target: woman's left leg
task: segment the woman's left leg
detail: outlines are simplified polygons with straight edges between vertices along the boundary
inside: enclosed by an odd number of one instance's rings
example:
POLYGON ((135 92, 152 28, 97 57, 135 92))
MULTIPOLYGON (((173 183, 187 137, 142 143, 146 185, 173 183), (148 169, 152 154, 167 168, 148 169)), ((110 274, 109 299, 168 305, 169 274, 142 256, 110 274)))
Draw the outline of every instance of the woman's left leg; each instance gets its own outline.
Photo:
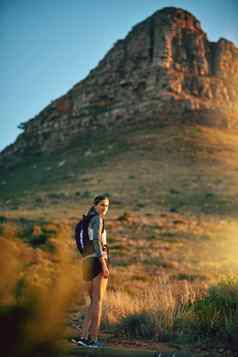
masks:
POLYGON ((100 325, 101 321, 102 309, 102 304, 106 289, 108 281, 108 278, 104 278, 102 274, 103 273, 99 273, 93 280, 92 289, 93 287, 92 296, 91 316, 90 335, 92 340, 96 340, 98 335, 100 325))
POLYGON ((83 322, 81 336, 82 337, 87 339, 88 338, 88 334, 91 323, 92 309, 92 283, 91 280, 88 286, 88 293, 90 297, 90 304, 87 311, 86 315, 83 322))

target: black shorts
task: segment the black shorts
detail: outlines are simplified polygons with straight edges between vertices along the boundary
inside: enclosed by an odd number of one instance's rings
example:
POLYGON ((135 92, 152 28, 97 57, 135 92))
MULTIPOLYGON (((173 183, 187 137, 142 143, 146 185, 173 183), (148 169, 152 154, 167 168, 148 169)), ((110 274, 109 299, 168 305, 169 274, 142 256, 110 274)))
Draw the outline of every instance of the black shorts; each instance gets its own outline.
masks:
MULTIPOLYGON (((90 281, 103 271, 101 261, 96 257, 91 257, 84 259, 82 263, 82 274, 83 280, 88 281, 90 281)), ((107 259, 106 262, 107 266, 109 269, 109 264, 107 259)))

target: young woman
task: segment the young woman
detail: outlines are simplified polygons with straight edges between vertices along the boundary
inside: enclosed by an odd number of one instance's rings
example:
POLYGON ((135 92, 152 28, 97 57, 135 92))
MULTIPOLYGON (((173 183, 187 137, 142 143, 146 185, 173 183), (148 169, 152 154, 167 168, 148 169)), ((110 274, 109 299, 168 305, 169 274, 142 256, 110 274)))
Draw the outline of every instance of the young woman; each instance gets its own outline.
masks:
POLYGON ((95 198, 93 207, 91 207, 87 215, 89 218, 88 233, 93 249, 92 248, 93 253, 83 258, 82 268, 83 278, 87 285, 90 298, 90 305, 89 307, 83 323, 81 337, 78 339, 73 341, 80 345, 93 348, 101 347, 103 345, 97 340, 101 320, 102 310, 102 304, 108 281, 109 273, 109 251, 107 243, 106 231, 104 225, 104 217, 108 211, 109 203, 108 197, 104 195, 100 195, 95 198))

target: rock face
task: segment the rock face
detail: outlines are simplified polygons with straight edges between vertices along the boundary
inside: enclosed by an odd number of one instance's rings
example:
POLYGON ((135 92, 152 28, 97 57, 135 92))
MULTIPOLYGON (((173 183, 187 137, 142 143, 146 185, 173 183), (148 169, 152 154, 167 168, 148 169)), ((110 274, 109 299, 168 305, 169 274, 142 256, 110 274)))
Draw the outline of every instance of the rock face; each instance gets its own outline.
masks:
POLYGON ((209 42, 198 21, 193 15, 188 12, 178 8, 169 7, 158 11, 144 21, 134 26, 125 39, 117 41, 112 48, 86 78, 74 86, 67 94, 51 103, 34 118, 20 125, 24 131, 18 137, 15 143, 7 147, 1 154, 2 158, 28 150, 49 151, 68 145, 81 133, 101 127, 110 127, 114 125, 133 125, 142 122, 152 121, 160 123, 176 120, 187 120, 214 126, 238 128, 238 50, 233 43, 221 38, 218 42, 209 42))

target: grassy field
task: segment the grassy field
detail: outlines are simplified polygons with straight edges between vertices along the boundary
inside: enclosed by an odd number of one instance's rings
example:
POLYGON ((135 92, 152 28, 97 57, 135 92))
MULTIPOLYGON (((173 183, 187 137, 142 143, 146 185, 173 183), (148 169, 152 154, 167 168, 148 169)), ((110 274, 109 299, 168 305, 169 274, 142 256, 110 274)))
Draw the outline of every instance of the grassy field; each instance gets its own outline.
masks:
POLYGON ((13 169, 1 170, 1 183, 0 198, 2 205, 6 205, 16 208, 27 202, 34 208, 42 205, 70 201, 70 206, 73 201, 79 205, 85 203, 98 192, 106 192, 110 193, 115 204, 120 205, 125 210, 127 206, 131 209, 142 208, 172 207, 183 210, 202 211, 221 214, 236 212, 237 202, 232 199, 237 192, 237 155, 238 149, 237 134, 227 130, 221 130, 196 126, 177 126, 146 128, 109 130, 103 133, 83 139, 79 138, 79 142, 61 152, 45 155, 32 155, 27 157, 13 169))
MULTIPOLYGON (((2 177, 1 205, 0 222, 1 267, 0 298, 4 327, 11 316, 16 325, 24 326, 23 330, 15 332, 16 345, 23 338, 27 343, 22 347, 24 356, 26 345, 33 347, 29 353, 39 350, 46 351, 59 348, 58 342, 76 331, 80 325, 88 299, 80 276, 80 258, 75 250, 72 238, 73 227, 79 218, 89 207, 94 196, 105 191, 111 196, 111 205, 107 220, 112 265, 109 286, 106 296, 102 324, 102 331, 112 345, 117 338, 126 341, 150 341, 160 346, 164 343, 193 349, 196 356, 208 356, 215 344, 223 356, 232 356, 231 351, 237 349, 238 264, 237 260, 238 248, 237 235, 238 229, 237 212, 238 135, 228 130, 182 125, 168 127, 131 130, 127 133, 123 131, 94 139, 78 148, 74 147, 63 153, 36 161, 27 161, 18 166, 7 179, 5 171, 2 177)), ((5 329, 6 339, 10 330, 5 329)))

